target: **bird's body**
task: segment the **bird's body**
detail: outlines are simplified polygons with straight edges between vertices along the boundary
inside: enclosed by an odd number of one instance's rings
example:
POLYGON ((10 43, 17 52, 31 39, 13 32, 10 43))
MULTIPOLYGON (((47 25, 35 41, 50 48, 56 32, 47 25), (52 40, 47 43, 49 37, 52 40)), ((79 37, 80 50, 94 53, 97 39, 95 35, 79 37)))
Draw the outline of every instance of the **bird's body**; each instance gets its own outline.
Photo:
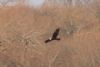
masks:
POLYGON ((47 43, 53 40, 60 40, 60 38, 58 38, 59 33, 60 29, 61 28, 57 28, 54 32, 52 36, 52 37, 45 41, 45 43, 47 43))

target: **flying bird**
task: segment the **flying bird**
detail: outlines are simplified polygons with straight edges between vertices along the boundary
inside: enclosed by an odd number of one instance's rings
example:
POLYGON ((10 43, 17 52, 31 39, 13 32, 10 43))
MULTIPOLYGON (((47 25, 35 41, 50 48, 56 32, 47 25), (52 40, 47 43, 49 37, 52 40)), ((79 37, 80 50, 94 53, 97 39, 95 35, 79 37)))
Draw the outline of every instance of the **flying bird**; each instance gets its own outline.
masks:
POLYGON ((47 43, 53 40, 60 40, 59 36, 58 38, 59 34, 60 28, 57 28, 54 32, 51 38, 48 39, 44 42, 47 43))

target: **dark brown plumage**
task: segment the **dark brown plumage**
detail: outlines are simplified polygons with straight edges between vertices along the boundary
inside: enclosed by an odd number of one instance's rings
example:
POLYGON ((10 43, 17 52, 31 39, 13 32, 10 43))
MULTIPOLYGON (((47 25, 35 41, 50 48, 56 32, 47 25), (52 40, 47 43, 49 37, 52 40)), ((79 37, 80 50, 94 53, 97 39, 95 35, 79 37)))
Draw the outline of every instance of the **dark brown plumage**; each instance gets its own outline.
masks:
POLYGON ((60 40, 60 38, 58 38, 59 33, 60 29, 61 28, 57 28, 54 32, 51 38, 46 40, 45 43, 47 43, 53 40, 60 40))

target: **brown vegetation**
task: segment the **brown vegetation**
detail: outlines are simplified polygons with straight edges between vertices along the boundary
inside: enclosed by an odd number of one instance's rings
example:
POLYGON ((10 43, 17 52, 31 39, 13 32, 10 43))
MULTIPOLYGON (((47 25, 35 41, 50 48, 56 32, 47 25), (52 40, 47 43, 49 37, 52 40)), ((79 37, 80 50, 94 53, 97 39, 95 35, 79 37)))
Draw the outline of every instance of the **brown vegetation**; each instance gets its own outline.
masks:
POLYGON ((98 14, 100 13, 97 7, 96 9, 95 6, 86 8, 82 7, 67 8, 65 7, 43 7, 40 9, 31 9, 27 7, 21 6, 17 6, 15 7, 8 7, 0 8, 0 67, 99 67, 100 65, 100 41, 100 19, 99 21, 100 18, 98 14), (60 36, 61 40, 59 41, 53 41, 47 44, 44 43, 44 41, 50 37, 56 28, 57 28, 60 27, 61 29, 60 36))

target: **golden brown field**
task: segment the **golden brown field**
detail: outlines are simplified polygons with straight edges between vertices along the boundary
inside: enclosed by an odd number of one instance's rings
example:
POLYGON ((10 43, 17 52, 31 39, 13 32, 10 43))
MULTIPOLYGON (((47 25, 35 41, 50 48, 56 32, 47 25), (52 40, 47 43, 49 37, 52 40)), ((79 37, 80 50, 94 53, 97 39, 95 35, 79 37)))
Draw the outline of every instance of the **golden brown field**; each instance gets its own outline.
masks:
POLYGON ((43 7, 40 9, 31 9, 27 7, 23 6, 17 6, 15 7, 6 7, 0 8, 0 67, 100 67, 100 13, 99 8, 95 8, 95 6, 90 7, 86 8, 78 7, 73 8, 59 7, 46 7, 48 6, 43 7), (60 27, 61 31, 60 32, 60 36, 61 40, 59 41, 52 41, 46 44, 46 43, 43 42, 50 37, 56 28, 60 27))

